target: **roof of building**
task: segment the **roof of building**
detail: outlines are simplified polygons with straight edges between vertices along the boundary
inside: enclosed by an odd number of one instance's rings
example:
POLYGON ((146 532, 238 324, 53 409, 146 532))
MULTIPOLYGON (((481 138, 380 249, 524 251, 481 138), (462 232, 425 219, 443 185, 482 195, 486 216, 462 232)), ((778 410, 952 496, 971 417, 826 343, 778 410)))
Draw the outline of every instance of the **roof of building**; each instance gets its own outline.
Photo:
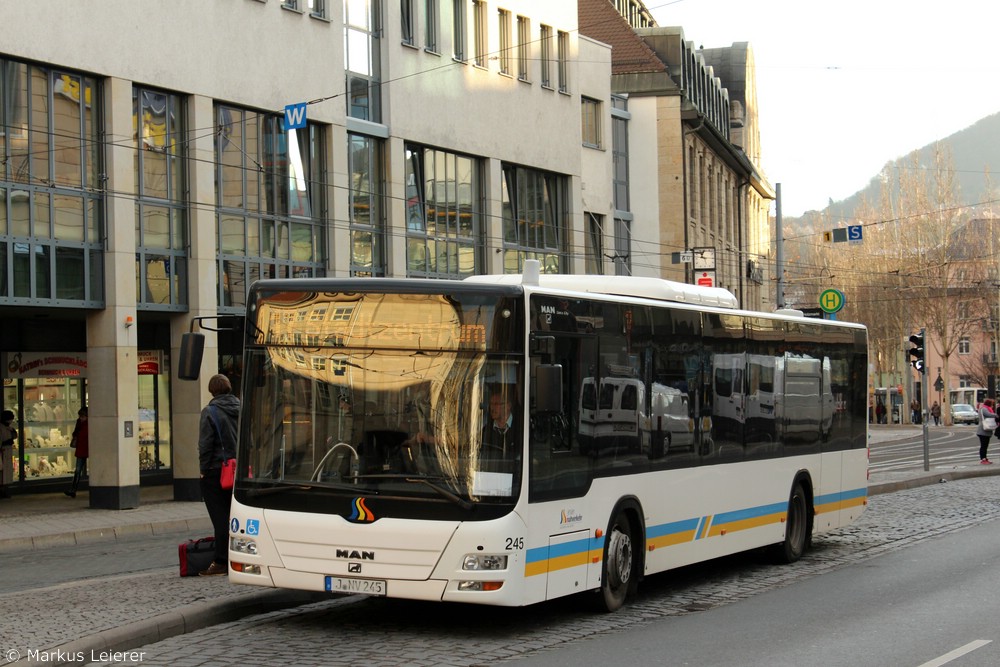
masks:
POLYGON ((578 7, 579 33, 612 46, 612 74, 635 74, 667 71, 667 66, 618 12, 610 0, 579 0, 578 7))

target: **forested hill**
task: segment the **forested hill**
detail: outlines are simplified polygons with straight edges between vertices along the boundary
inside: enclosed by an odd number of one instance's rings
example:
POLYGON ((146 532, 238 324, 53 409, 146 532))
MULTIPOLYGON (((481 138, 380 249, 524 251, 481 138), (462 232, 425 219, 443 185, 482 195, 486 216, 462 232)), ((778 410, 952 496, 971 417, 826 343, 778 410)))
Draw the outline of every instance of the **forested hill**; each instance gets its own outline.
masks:
MULTIPOLYGON (((942 144, 950 148, 960 190, 960 201, 967 204, 976 204, 984 200, 988 172, 995 190, 1000 191, 1000 113, 996 113, 981 120, 972 125, 941 140, 942 144)), ((809 211, 799 218, 784 218, 787 227, 796 228, 800 222, 813 221, 818 213, 829 222, 850 221, 855 217, 854 213, 865 198, 875 205, 879 200, 879 174, 874 174, 866 188, 843 200, 832 202, 822 211, 809 211)), ((931 143, 899 158, 889 161, 886 166, 910 164, 915 155, 921 164, 931 168, 934 163, 933 151, 935 143, 931 143)))

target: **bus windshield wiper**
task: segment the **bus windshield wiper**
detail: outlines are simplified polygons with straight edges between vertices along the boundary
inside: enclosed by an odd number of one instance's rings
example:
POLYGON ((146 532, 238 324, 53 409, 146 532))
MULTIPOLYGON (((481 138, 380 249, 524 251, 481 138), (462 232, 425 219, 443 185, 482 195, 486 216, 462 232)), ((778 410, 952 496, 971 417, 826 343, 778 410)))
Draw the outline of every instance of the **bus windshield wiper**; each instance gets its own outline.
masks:
POLYGON ((421 483, 427 485, 439 494, 466 510, 471 510, 474 506, 472 502, 462 498, 453 492, 435 482, 435 480, 443 480, 447 478, 440 476, 419 475, 396 473, 387 473, 385 474, 367 474, 354 476, 350 479, 400 479, 410 482, 421 483))
POLYGON ((407 481, 423 483, 428 486, 441 495, 466 510, 471 510, 474 506, 472 502, 464 499, 447 489, 424 477, 404 476, 407 481))
POLYGON ((247 490, 247 495, 251 497, 274 495, 292 490, 311 490, 319 487, 314 484, 284 484, 280 486, 271 486, 263 488, 252 488, 247 490))

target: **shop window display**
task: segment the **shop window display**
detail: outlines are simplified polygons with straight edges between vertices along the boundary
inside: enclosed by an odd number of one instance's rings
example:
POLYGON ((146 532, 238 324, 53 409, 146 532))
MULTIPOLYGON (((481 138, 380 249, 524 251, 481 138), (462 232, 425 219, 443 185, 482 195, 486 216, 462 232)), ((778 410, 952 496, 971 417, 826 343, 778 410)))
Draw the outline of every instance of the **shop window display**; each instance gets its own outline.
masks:
POLYGON ((16 414, 22 456, 14 455, 14 478, 28 480, 42 478, 72 475, 75 465, 75 457, 70 444, 77 411, 81 405, 82 380, 70 379, 27 378, 19 381, 4 381, 4 404, 16 414))
POLYGON ((166 373, 144 374, 141 369, 138 382, 139 403, 138 426, 139 467, 141 472, 155 471, 171 466, 170 428, 169 377, 166 373))

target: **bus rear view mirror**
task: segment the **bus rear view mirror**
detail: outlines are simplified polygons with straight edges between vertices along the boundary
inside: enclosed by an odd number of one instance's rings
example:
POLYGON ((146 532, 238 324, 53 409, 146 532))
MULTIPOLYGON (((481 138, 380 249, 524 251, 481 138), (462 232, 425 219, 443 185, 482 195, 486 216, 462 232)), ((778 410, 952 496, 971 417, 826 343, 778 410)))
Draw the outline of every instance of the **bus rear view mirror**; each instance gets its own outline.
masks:
POLYGON ((534 408, 536 412, 561 412, 563 408, 562 391, 562 366, 558 364, 542 364, 536 367, 535 376, 535 403, 534 408))
POLYGON ((182 335, 181 339, 179 369, 178 374, 180 380, 197 380, 199 375, 204 350, 205 340, 204 334, 189 332, 182 335))

